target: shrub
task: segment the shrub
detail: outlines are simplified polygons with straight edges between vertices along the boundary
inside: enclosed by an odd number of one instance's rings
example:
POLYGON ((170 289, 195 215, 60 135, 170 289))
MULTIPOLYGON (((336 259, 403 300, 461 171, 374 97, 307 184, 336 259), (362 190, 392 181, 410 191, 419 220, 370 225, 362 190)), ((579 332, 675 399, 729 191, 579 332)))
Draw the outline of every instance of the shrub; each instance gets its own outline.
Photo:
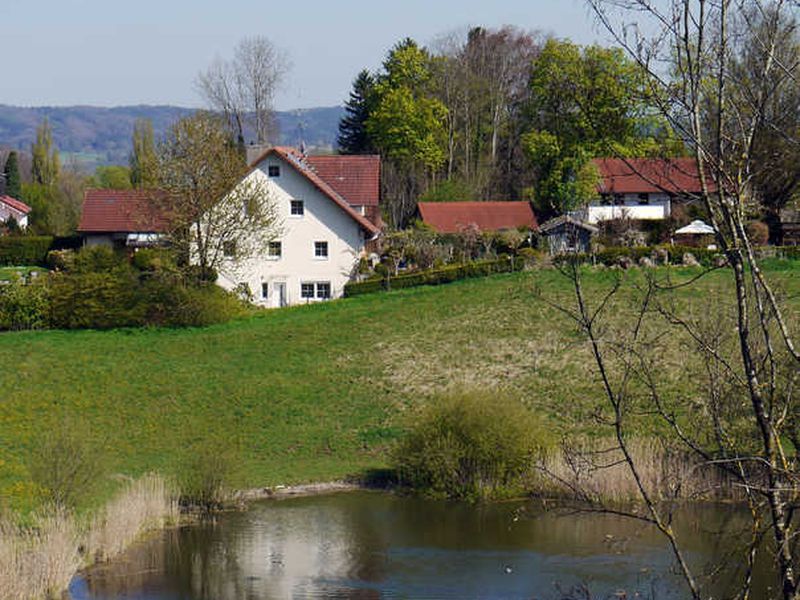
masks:
POLYGON ((0 265, 5 266, 12 266, 35 265, 44 266, 47 254, 51 247, 54 239, 50 236, 4 236, 0 238, 0 265))
POLYGON ((45 281, 38 279, 26 284, 22 279, 18 278, 0 287, 0 330, 22 330, 47 328, 50 323, 50 315, 51 299, 49 287, 45 281))
POLYGON ((173 252, 164 248, 142 248, 135 252, 132 259, 132 263, 135 268, 141 271, 160 272, 164 271, 171 272, 177 272, 177 263, 173 252))
POLYGON ((116 252, 111 247, 100 245, 86 247, 77 252, 73 264, 73 271, 80 273, 106 273, 119 268, 127 266, 127 262, 121 254, 116 252))
POLYGON ((206 440, 189 448, 179 462, 178 480, 181 506, 195 508, 208 512, 220 509, 230 499, 233 483, 237 475, 238 454, 232 446, 222 440, 206 440))
POLYGON ((37 485, 45 501, 61 509, 74 510, 93 496, 103 477, 105 470, 101 458, 103 454, 90 445, 88 431, 77 423, 71 420, 52 430, 50 430, 37 443, 30 455, 28 466, 32 481, 37 485))
POLYGON ((415 415, 413 425, 393 452, 392 460, 401 483, 426 494, 438 497, 473 500, 506 496, 519 492, 535 458, 541 454, 545 446, 543 434, 538 419, 517 400, 489 391, 461 393, 435 398, 420 415, 415 415))
POLYGON ((759 221, 752 221, 747 224, 746 229, 749 241, 756 246, 762 246, 767 244, 769 239, 769 228, 766 223, 759 221))
POLYGON ((384 290, 399 289, 424 285, 435 285, 452 282, 462 279, 521 270, 524 266, 524 259, 503 255, 494 260, 480 261, 449 265, 440 268, 414 272, 410 274, 393 277, 387 276, 371 279, 360 282, 352 282, 345 285, 344 295, 350 297, 384 290))

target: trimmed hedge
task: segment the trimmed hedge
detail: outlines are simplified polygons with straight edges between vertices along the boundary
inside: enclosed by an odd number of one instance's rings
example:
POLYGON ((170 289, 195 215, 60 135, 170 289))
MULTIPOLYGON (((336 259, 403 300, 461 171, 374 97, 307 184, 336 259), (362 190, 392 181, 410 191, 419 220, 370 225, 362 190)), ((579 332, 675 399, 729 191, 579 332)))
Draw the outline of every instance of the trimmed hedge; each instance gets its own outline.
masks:
POLYGON ((413 287, 424 285, 438 285, 468 278, 481 277, 498 273, 504 273, 522 270, 525 262, 522 258, 509 256, 487 261, 478 261, 422 271, 400 276, 375 278, 360 282, 354 282, 346 284, 344 290, 344 296, 349 297, 376 292, 413 287))
POLYGON ((47 254, 50 250, 54 240, 53 236, 4 236, 0 238, 0 266, 45 266, 47 254))

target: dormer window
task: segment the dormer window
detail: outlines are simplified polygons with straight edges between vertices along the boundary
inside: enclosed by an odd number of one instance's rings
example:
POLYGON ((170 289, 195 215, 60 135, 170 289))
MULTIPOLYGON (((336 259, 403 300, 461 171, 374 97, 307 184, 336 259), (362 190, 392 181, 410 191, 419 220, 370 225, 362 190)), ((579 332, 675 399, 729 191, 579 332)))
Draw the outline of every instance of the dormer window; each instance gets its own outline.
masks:
POLYGON ((276 178, 280 176, 280 166, 278 165, 269 165, 268 168, 268 176, 271 178, 276 178))

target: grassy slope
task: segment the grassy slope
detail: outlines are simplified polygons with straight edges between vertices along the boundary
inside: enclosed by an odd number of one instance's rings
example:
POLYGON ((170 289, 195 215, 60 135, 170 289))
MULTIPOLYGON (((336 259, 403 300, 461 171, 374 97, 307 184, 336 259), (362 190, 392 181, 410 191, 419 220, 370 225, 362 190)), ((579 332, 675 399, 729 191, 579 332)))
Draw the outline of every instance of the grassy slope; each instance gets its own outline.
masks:
MULTIPOLYGON (((204 329, 35 332, 0 335, 0 496, 17 508, 30 507, 34 493, 25 468, 25 457, 37 440, 67 420, 89 430, 115 473, 136 474, 152 469, 170 474, 192 445, 214 437, 238 445, 242 458, 241 485, 262 485, 334 478, 383 464, 385 446, 398 434, 405 410, 434 393, 458 385, 492 386, 520 396, 552 423, 554 429, 588 425, 597 388, 590 371, 586 351, 568 320, 533 294, 538 288, 546 298, 568 304, 570 296, 567 284, 556 271, 537 271, 461 282, 435 288, 422 288, 264 313, 250 319, 204 329)), ((683 290, 683 303, 704 309, 726 276, 718 272, 701 281, 700 290, 683 290)), ((770 272, 796 294, 800 269, 794 266, 770 272)), ((596 292, 614 277, 611 272, 588 272, 588 292, 596 292)), ((678 390, 685 377, 683 364, 664 364, 678 390)), ((627 308, 622 301, 615 309, 623 321, 627 308)), ((631 293, 638 274, 625 287, 631 293)))

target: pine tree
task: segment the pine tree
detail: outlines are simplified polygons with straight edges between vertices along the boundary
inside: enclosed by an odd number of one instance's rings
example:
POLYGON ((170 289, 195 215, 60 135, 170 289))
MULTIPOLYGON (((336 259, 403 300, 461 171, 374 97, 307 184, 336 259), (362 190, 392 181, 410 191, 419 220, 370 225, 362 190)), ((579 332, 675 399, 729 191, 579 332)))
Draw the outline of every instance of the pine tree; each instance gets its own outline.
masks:
POLYGON ((48 119, 46 117, 41 125, 37 128, 35 143, 31 145, 32 163, 32 182, 48 187, 53 186, 57 183, 60 169, 58 152, 53 143, 52 132, 48 119))
POLYGON ((353 88, 350 94, 350 98, 345 105, 346 114, 339 122, 339 133, 337 141, 340 153, 345 154, 370 154, 374 149, 366 129, 366 122, 370 115, 372 109, 373 99, 374 79, 366 69, 360 72, 353 83, 353 88))
POLYGON ((11 151, 8 156, 4 168, 4 172, 6 183, 6 194, 11 197, 17 199, 21 199, 21 180, 18 162, 18 156, 16 151, 11 151))
POLYGON ((136 119, 133 131, 133 148, 130 158, 130 178, 132 186, 137 189, 152 189, 158 186, 158 170, 152 121, 146 118, 136 119))

